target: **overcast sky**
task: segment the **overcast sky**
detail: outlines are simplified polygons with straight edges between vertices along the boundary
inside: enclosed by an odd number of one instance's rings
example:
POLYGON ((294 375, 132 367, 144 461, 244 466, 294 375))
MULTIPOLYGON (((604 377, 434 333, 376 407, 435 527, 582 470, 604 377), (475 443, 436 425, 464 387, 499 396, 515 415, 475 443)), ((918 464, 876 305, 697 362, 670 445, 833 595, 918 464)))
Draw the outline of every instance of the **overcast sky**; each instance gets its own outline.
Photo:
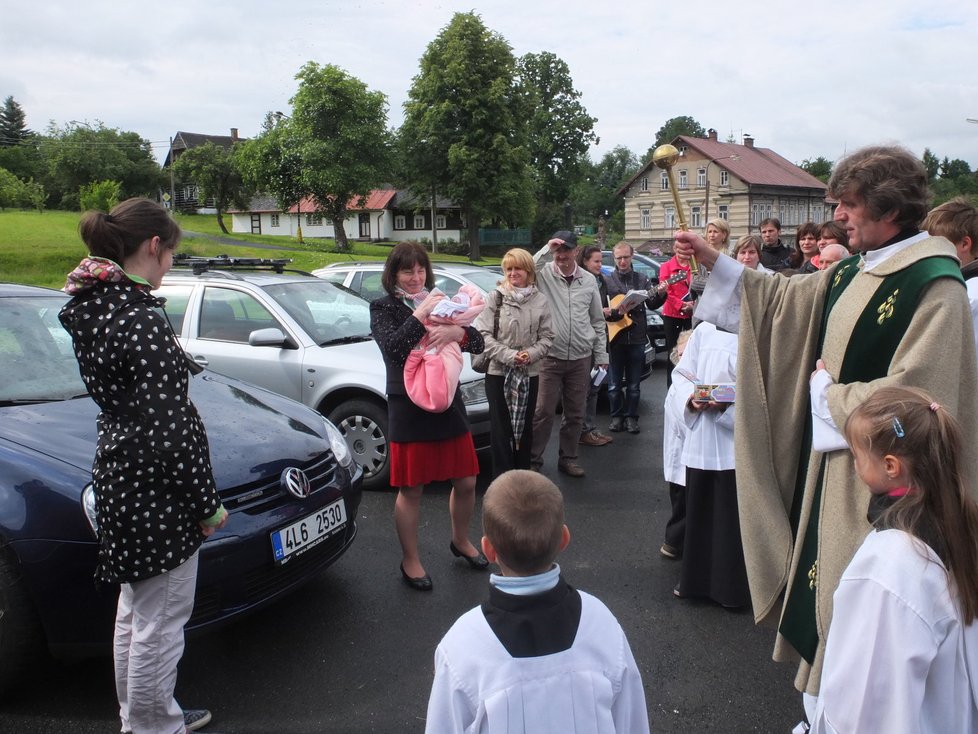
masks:
POLYGON ((456 12, 477 11, 486 26, 506 39, 516 55, 550 51, 567 62, 584 106, 597 120, 594 159, 621 144, 642 156, 665 120, 686 114, 725 137, 752 134, 758 146, 771 148, 795 162, 821 155, 833 161, 865 143, 900 142, 919 155, 928 147, 939 157, 960 158, 978 169, 978 126, 965 120, 978 117, 978 2, 971 0, 861 2, 838 0, 807 3, 701 0, 681 3, 656 0, 470 0, 461 3, 448 0, 308 0, 296 3, 244 0, 177 0, 149 3, 138 0, 45 0, 38 2, 0 0, 0 100, 11 94, 24 110, 30 128, 42 132, 49 122, 87 121, 135 132, 152 141, 158 158, 164 158, 169 137, 181 131, 255 136, 267 111, 289 111, 297 71, 307 61, 335 64, 388 97, 390 125, 400 125, 405 98, 426 47, 456 12))

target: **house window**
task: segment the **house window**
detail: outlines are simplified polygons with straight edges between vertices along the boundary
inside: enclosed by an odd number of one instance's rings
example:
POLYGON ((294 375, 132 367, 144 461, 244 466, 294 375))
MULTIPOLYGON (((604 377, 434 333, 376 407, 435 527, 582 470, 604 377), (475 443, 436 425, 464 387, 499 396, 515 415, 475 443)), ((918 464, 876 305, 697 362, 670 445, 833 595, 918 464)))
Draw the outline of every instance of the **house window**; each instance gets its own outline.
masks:
POLYGON ((729 172, 725 170, 721 170, 720 173, 720 179, 719 177, 720 186, 729 186, 729 172))
POLYGON ((778 217, 782 224, 790 224, 790 223, 786 216, 787 212, 787 208, 785 204, 781 204, 779 207, 779 213, 778 217))
POLYGON ((679 181, 678 186, 681 191, 687 189, 687 173, 686 169, 681 169, 679 172, 679 181))
POLYGON ((660 186, 661 190, 665 191, 669 190, 669 181, 668 176, 666 171, 662 171, 661 176, 661 181, 660 186))
POLYGON ((706 168, 699 168, 697 171, 697 179, 696 183, 697 187, 704 187, 706 184, 706 168))
POLYGON ((276 213, 270 214, 270 227, 280 227, 280 218, 279 220, 280 215, 276 213))
POLYGON ((425 222, 425 218, 423 214, 416 214, 413 218, 413 229, 417 230, 421 230, 426 229, 425 222))
POLYGON ((394 228, 398 230, 402 230, 406 229, 406 217, 403 215, 396 215, 394 218, 394 228))
POLYGON ((675 230, 676 226, 675 207, 667 206, 664 210, 664 218, 665 228, 668 230, 675 230))
POLYGON ((322 226, 323 220, 322 215, 316 211, 312 213, 308 213, 305 215, 306 219, 306 226, 322 226))
POLYGON ((642 208, 641 211, 641 220, 640 229, 645 230, 651 229, 651 213, 649 208, 642 208))
POLYGON ((447 220, 445 215, 440 215, 440 214, 436 216, 436 229, 447 229, 447 220))
POLYGON ((751 225, 757 225, 760 220, 760 208, 758 204, 751 204, 751 225))
POLYGON ((724 204, 720 204, 718 207, 718 216, 725 220, 729 220, 729 212, 728 205, 724 204))
POLYGON ((701 207, 697 206, 691 206, 691 226, 698 228, 702 226, 702 220, 701 207))
POLYGON ((649 181, 647 176, 641 179, 640 188, 641 191, 644 192, 649 190, 649 181))
POLYGON ((817 206, 813 208, 813 222, 817 224, 821 224, 823 220, 823 211, 821 207, 817 206))

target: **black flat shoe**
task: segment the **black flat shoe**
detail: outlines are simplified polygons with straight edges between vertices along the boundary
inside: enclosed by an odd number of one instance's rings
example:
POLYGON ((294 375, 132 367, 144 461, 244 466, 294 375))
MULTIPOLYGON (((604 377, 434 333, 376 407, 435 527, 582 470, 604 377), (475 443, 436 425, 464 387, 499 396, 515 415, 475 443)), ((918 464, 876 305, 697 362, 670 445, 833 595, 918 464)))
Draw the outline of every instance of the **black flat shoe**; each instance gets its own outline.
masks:
POLYGON ((468 556, 463 554, 454 544, 454 542, 450 542, 450 550, 454 556, 463 558, 468 563, 471 568, 478 570, 484 570, 488 568, 489 562, 483 553, 479 552, 474 556, 468 556))
POLYGON ((432 591, 433 587, 432 581, 430 575, 426 573, 423 577, 410 577, 403 568, 403 563, 401 563, 400 568, 404 582, 413 589, 420 591, 432 591))

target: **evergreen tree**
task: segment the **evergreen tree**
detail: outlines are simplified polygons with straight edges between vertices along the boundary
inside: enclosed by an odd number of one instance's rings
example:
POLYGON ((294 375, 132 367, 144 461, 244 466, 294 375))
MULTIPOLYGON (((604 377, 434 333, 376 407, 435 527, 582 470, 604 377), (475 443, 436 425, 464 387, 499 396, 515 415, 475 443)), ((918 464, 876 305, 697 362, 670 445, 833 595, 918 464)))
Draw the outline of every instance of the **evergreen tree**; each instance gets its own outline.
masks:
POLYGON ((0 110, 0 147, 7 147, 22 144, 35 134, 26 128, 26 116, 21 106, 9 95, 4 101, 3 106, 0 110))

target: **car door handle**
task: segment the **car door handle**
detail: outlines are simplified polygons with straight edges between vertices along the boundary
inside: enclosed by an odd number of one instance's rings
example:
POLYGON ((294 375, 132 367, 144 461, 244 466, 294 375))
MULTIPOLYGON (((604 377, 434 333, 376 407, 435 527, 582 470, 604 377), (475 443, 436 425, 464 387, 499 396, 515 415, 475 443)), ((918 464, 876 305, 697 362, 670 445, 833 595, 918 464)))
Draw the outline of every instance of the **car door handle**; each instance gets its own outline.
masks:
POLYGON ((209 362, 205 356, 201 355, 195 355, 193 358, 196 363, 200 365, 205 367, 209 365, 209 362))

